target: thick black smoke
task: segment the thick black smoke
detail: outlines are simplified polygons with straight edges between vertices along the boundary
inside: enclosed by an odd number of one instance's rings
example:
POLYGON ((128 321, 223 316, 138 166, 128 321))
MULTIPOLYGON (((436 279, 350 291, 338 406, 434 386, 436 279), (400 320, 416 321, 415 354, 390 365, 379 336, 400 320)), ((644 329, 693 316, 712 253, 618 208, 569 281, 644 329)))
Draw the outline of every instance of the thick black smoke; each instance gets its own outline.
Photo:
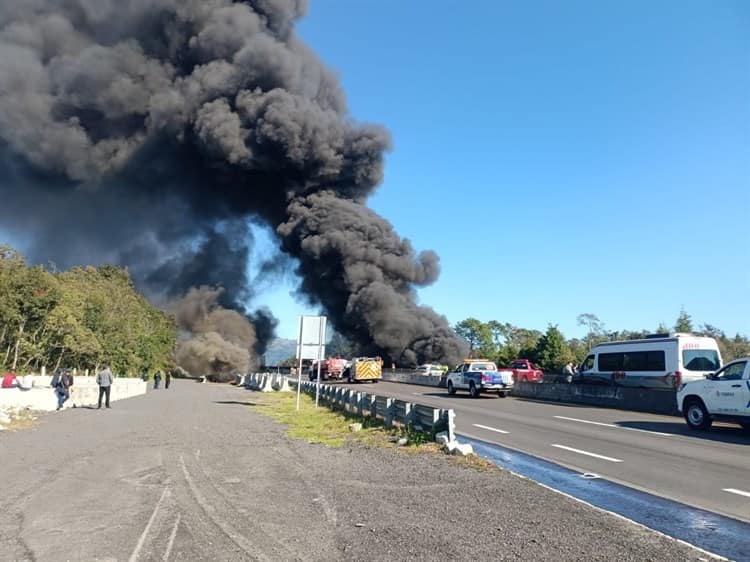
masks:
POLYGON ((256 365, 250 350, 256 346, 256 333, 252 326, 243 315, 233 310, 228 310, 219 305, 222 290, 202 287, 190 289, 185 296, 173 302, 170 308, 176 319, 180 332, 175 357, 178 364, 190 373, 210 375, 216 380, 229 381, 234 373, 244 373, 256 365))
MULTIPOLYGON (((434 282, 439 270, 437 256, 429 251, 416 255, 408 242, 400 239, 386 221, 363 206, 367 197, 382 179, 383 154, 390 144, 388 132, 377 126, 356 124, 349 118, 338 80, 294 34, 293 24, 307 9, 303 0, 132 0, 6 0, 0 4, 0 218, 7 229, 28 235, 31 259, 54 260, 61 266, 108 260, 128 265, 141 286, 165 297, 183 294, 193 286, 222 285, 222 305, 241 310, 252 295, 246 272, 251 240, 247 222, 259 219, 277 229, 282 250, 298 260, 303 294, 326 310, 336 328, 365 346, 403 362, 457 359, 466 349, 441 316, 415 302, 414 287, 434 282)), ((266 310, 255 313, 258 349, 273 332, 273 320, 266 310)))

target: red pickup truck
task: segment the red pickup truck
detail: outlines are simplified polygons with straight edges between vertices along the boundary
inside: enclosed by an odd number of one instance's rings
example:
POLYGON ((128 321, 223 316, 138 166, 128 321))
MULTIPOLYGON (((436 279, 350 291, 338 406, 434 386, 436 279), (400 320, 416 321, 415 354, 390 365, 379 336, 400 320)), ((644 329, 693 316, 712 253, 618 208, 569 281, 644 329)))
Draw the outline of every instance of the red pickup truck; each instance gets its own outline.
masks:
POLYGON ((510 368, 513 372, 514 381, 519 382, 542 382, 543 378, 543 372, 534 366, 532 362, 526 359, 517 359, 512 362, 510 368))

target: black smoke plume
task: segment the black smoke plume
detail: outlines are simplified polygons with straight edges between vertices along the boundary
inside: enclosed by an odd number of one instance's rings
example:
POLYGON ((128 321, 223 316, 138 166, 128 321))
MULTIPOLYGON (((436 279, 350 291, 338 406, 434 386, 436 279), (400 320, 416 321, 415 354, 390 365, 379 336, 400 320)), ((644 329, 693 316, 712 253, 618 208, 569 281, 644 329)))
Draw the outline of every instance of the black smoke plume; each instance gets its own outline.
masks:
POLYGON ((223 308, 219 303, 223 290, 206 287, 190 288, 186 295, 173 303, 170 308, 176 319, 180 332, 175 358, 178 365, 191 373, 209 375, 220 382, 230 380, 233 373, 244 373, 256 365, 251 350, 256 346, 256 332, 246 317, 236 311, 223 308))
MULTIPOLYGON (((201 285, 222 286, 218 304, 244 312, 253 294, 246 274, 252 241, 247 223, 254 219, 275 227, 283 251, 297 260, 302 293, 328 313, 335 328, 367 348, 398 361, 455 360, 466 350, 463 342, 451 331, 444 317, 416 304, 415 288, 435 281, 440 266, 433 252, 415 253, 408 242, 396 236, 389 223, 363 206, 383 176, 383 153, 390 148, 389 133, 379 126, 356 124, 349 118, 338 80, 294 34, 293 23, 307 10, 304 0, 132 0, 5 0, 0 5, 0 217, 5 229, 26 235, 30 258, 66 266, 84 262, 110 261, 127 265, 142 288, 169 299, 201 285)), ((273 318, 264 310, 249 313, 256 319, 257 352, 273 333, 273 318)))

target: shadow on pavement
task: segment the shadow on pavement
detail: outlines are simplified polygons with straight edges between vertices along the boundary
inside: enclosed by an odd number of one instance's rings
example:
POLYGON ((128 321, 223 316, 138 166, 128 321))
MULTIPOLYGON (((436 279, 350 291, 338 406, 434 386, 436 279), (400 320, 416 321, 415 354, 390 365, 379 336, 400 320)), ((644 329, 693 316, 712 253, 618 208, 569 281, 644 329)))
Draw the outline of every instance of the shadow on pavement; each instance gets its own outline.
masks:
POLYGON ((700 439, 718 442, 746 445, 750 445, 750 433, 746 432, 741 428, 737 426, 715 422, 711 429, 707 431, 691 430, 685 423, 674 422, 621 421, 612 423, 621 427, 651 431, 664 432, 700 439))
POLYGON ((248 402, 229 400, 225 401, 214 401, 215 404, 226 405, 237 405, 254 406, 258 405, 256 403, 247 401, 248 402))

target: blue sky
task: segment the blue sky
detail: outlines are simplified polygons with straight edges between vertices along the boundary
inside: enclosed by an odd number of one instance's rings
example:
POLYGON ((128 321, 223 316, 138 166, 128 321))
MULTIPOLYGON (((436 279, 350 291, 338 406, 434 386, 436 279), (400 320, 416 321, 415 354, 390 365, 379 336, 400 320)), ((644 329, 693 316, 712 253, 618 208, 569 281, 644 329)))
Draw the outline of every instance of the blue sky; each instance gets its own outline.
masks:
MULTIPOLYGON (((556 323, 568 338, 584 334, 575 317, 584 311, 596 314, 609 329, 655 329, 660 322, 672 325, 683 306, 697 324, 708 322, 732 334, 750 330, 750 3, 737 1, 585 2, 393 0, 311 0, 308 16, 298 25, 298 33, 341 78, 354 119, 385 124, 393 133, 394 149, 387 159, 384 183, 369 203, 418 249, 433 249, 441 256, 442 276, 433 286, 419 290, 420 300, 456 322, 470 316, 542 330, 556 323)), ((263 297, 280 319, 279 336, 295 337, 297 314, 312 312, 289 297, 295 283, 290 278, 263 297)))

